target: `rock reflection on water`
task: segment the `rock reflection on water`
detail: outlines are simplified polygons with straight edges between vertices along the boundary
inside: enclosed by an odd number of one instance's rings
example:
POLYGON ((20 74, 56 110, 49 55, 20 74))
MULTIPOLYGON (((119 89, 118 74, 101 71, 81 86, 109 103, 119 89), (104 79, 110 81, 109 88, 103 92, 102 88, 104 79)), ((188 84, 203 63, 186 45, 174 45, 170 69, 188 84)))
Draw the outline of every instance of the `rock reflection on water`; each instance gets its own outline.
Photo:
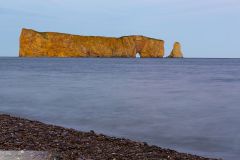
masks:
POLYGON ((240 83, 240 59, 143 59, 139 60, 133 59, 101 59, 87 58, 83 59, 65 58, 37 59, 25 58, 0 58, 0 112, 13 114, 46 122, 88 131, 93 130, 110 135, 129 138, 155 144, 160 146, 209 157, 220 157, 226 159, 237 159, 240 155, 240 117, 240 103, 239 99, 240 83))

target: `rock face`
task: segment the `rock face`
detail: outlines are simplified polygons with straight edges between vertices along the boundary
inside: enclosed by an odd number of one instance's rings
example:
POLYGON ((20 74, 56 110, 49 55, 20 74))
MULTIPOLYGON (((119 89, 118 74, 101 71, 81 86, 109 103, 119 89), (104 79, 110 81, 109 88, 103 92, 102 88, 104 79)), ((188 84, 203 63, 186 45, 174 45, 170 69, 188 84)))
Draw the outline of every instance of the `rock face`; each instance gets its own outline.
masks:
POLYGON ((20 40, 20 47, 19 56, 22 57, 135 57, 138 52, 142 58, 162 58, 164 55, 164 41, 147 37, 141 36, 126 36, 118 38, 111 37, 91 36, 82 36, 67 34, 51 32, 38 32, 33 30, 27 29, 22 29, 20 40))
POLYGON ((175 42, 173 48, 173 49, 171 53, 168 57, 169 58, 183 58, 183 54, 181 50, 181 44, 179 42, 175 42))

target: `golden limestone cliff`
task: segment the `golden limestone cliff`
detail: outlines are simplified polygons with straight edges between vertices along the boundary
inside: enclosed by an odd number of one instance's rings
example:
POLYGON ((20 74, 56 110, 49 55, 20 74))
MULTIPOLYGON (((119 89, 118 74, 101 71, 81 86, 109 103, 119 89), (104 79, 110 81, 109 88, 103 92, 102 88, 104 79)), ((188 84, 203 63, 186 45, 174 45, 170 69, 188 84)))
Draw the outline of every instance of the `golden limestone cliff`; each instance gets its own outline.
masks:
POLYGON ((147 37, 141 36, 126 36, 118 38, 111 37, 91 36, 83 36, 67 34, 51 32, 38 32, 33 30, 27 29, 22 29, 20 40, 20 47, 19 56, 22 57, 135 57, 138 52, 142 58, 162 58, 164 55, 164 41, 147 37))
POLYGON ((181 50, 181 44, 179 42, 175 42, 173 48, 173 49, 171 53, 168 57, 169 58, 183 58, 183 54, 181 50))

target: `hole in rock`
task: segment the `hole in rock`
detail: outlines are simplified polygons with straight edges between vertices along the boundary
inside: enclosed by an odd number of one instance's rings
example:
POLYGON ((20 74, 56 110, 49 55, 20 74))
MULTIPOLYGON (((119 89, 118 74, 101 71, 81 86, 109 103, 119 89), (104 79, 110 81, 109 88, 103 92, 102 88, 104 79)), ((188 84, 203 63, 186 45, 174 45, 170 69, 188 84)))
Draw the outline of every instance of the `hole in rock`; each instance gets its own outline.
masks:
POLYGON ((136 56, 136 58, 141 58, 141 57, 140 53, 137 53, 136 56))

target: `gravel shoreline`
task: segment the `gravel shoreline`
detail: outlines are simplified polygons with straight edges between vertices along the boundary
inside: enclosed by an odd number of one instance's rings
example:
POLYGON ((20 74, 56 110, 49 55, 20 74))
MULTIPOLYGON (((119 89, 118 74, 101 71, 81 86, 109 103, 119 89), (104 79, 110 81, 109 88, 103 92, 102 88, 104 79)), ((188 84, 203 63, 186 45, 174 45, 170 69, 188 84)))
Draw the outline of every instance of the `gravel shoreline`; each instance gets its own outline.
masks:
POLYGON ((109 136, 94 133, 94 131, 88 132, 83 132, 72 129, 69 129, 57 126, 45 124, 40 122, 11 116, 9 115, 0 115, 0 150, 23 150, 46 151, 58 154, 59 159, 73 160, 77 159, 86 160, 214 160, 214 159, 197 156, 184 153, 180 153, 173 150, 168 149, 164 149, 156 146, 150 146, 143 142, 137 142, 122 138, 109 137, 109 136))

